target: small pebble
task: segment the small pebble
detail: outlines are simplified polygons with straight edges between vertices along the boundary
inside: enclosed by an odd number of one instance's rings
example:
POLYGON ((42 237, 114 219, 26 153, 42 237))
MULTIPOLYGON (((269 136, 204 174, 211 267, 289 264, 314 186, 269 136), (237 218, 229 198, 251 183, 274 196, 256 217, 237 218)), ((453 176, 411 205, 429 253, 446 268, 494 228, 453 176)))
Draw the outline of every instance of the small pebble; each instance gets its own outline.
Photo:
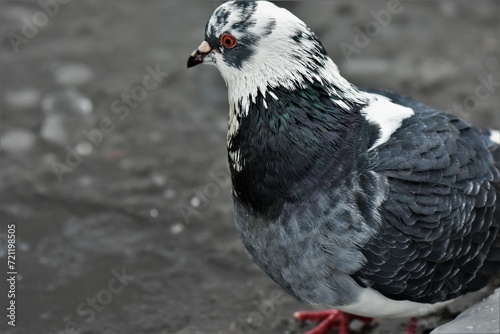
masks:
POLYGON ((83 156, 85 156, 91 154, 93 150, 93 146, 88 142, 87 141, 83 141, 77 144, 75 150, 76 148, 77 153, 83 156))
POLYGON ((166 184, 166 177, 160 174, 154 174, 151 176, 151 180, 155 185, 159 186, 162 186, 166 184))
POLYGON ((176 193, 173 189, 166 189, 163 193, 163 197, 165 197, 167 199, 171 199, 175 197, 176 193))
POLYGON ((15 108, 27 108, 36 106, 39 102, 41 95, 39 92, 34 89, 28 88, 24 88, 14 91, 9 91, 5 92, 4 96, 4 100, 6 103, 8 105, 15 108))
POLYGON ((70 63, 57 67, 54 72, 55 81, 59 84, 63 86, 75 86, 82 85, 92 80, 94 76, 93 70, 88 65, 76 63, 70 63))
POLYGON ((7 131, 1 138, 1 142, 0 145, 3 150, 10 153, 16 153, 25 152, 31 149, 35 145, 36 139, 35 135, 29 131, 24 129, 15 129, 7 131))
POLYGON ((195 207, 199 207, 201 203, 200 199, 197 197, 193 197, 190 201, 191 206, 195 207))
POLYGON ((178 223, 171 226, 170 231, 173 234, 178 234, 184 231, 184 225, 180 223, 178 223))
POLYGON ((149 213, 151 217, 155 218, 158 217, 159 213, 160 212, 156 209, 151 209, 149 213))

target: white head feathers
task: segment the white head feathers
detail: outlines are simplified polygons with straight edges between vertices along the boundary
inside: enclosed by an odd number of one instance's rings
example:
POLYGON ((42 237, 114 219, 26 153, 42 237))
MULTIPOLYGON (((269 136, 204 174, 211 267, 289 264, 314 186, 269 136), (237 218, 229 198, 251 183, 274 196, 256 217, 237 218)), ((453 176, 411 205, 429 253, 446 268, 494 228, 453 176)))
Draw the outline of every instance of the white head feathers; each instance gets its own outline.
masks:
POLYGON ((247 115, 250 103, 254 102, 260 92, 265 98, 268 89, 280 86, 292 90, 305 87, 308 82, 318 82, 322 84, 334 94, 342 93, 343 98, 358 102, 363 99, 363 95, 339 74, 337 67, 326 53, 322 45, 311 30, 302 21, 287 10, 266 1, 230 1, 217 8, 207 23, 206 32, 206 40, 214 50, 208 59, 218 67, 228 87, 230 105, 236 114, 247 115), (225 33, 231 34, 237 41, 237 47, 228 49, 219 45, 220 36, 225 33))

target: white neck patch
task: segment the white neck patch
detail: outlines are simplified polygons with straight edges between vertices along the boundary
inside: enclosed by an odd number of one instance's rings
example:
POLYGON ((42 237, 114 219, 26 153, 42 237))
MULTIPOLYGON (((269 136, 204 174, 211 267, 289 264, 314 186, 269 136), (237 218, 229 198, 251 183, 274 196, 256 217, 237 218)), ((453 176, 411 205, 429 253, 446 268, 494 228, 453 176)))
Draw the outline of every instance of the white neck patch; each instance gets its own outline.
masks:
POLYGON ((414 111, 410 108, 394 103, 387 97, 377 94, 369 94, 372 98, 371 102, 366 107, 361 110, 361 114, 371 123, 378 125, 380 128, 381 134, 377 141, 372 146, 369 150, 371 150, 386 142, 397 129, 401 127, 403 120, 404 120, 414 115, 414 111))

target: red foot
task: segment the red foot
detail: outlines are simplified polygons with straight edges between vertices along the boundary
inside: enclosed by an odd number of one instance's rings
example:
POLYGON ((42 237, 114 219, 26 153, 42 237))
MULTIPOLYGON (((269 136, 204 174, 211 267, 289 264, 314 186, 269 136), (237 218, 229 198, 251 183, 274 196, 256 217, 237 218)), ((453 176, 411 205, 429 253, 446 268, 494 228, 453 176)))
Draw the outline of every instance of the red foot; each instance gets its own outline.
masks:
POLYGON ((416 334, 417 327, 417 323, 418 319, 414 317, 412 317, 409 321, 407 325, 406 334, 416 334))
POLYGON ((364 317, 350 314, 337 310, 324 310, 320 311, 302 311, 294 313, 294 317, 300 321, 315 321, 320 323, 315 328, 303 334, 327 334, 332 329, 337 328, 340 334, 349 334, 349 325, 352 320, 356 319, 368 324, 372 322, 373 318, 364 317))

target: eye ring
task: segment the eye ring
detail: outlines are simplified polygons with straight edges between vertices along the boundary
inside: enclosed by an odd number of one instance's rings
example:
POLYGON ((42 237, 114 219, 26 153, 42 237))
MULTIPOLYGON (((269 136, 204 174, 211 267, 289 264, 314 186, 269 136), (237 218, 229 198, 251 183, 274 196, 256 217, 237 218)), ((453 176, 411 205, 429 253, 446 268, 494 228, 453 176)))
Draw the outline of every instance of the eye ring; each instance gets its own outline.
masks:
POLYGON ((229 33, 225 33, 221 35, 220 40, 220 45, 224 47, 229 49, 234 48, 237 44, 237 42, 234 36, 229 33))

